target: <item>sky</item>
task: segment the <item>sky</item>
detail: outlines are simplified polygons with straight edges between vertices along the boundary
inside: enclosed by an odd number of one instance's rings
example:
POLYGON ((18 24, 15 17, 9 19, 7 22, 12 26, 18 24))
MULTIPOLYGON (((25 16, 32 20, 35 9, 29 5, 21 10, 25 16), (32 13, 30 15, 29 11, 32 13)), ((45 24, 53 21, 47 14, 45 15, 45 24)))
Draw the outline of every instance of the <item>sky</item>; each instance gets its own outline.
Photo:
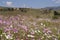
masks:
POLYGON ((60 6, 60 0, 0 0, 0 6, 4 6, 11 7, 22 7, 35 8, 40 8, 49 7, 56 6, 60 6))

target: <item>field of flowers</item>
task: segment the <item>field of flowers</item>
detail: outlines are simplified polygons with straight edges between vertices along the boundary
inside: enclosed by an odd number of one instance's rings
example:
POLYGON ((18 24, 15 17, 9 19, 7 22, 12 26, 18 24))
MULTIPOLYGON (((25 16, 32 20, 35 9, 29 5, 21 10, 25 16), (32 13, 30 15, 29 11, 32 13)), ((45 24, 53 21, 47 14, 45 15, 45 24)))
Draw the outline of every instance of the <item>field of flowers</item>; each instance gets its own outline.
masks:
POLYGON ((0 40, 60 40, 60 22, 53 22, 52 20, 48 21, 50 20, 38 20, 41 18, 37 18, 30 16, 22 15, 10 16, 6 16, 0 15, 0 40))

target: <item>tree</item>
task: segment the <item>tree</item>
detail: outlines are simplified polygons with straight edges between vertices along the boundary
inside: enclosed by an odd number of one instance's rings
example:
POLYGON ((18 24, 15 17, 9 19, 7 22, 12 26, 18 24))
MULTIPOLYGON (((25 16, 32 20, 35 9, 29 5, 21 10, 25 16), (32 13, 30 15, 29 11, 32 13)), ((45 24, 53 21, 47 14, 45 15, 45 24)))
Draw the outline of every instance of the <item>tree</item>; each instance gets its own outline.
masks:
POLYGON ((58 12, 54 11, 54 15, 58 15, 58 12))

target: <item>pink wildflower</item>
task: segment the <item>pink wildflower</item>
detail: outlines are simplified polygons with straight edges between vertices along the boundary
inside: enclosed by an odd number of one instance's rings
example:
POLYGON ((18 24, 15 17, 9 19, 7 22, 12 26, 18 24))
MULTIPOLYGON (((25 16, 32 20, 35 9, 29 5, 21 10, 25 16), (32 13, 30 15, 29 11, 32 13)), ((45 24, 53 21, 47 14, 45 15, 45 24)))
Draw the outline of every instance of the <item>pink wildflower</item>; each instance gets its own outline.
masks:
POLYGON ((1 25, 3 22, 1 19, 0 21, 1 25))
POLYGON ((43 32, 46 33, 52 33, 52 31, 47 28, 44 28, 43 32))
POLYGON ((18 33, 18 29, 17 28, 13 28, 13 32, 16 33, 18 33))

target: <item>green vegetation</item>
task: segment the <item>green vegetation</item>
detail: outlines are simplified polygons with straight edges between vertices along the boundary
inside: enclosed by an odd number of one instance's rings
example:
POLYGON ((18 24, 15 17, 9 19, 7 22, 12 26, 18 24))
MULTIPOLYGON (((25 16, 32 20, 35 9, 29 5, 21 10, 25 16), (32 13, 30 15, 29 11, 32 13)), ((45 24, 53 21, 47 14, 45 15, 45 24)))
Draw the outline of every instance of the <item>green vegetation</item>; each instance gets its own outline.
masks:
POLYGON ((60 12, 52 10, 44 9, 38 9, 26 8, 10 8, 6 7, 4 8, 0 8, 0 14, 2 15, 6 15, 4 16, 8 15, 12 16, 10 15, 17 15, 18 14, 30 16, 30 15, 37 18, 46 18, 55 19, 59 18, 60 14, 60 12))
POLYGON ((57 23, 55 20, 51 20, 53 19, 59 19, 60 15, 60 12, 58 11, 51 10, 45 9, 39 9, 25 8, 3 8, 1 9, 0 7, 0 40, 60 40, 60 19, 59 21, 57 20, 57 23))

